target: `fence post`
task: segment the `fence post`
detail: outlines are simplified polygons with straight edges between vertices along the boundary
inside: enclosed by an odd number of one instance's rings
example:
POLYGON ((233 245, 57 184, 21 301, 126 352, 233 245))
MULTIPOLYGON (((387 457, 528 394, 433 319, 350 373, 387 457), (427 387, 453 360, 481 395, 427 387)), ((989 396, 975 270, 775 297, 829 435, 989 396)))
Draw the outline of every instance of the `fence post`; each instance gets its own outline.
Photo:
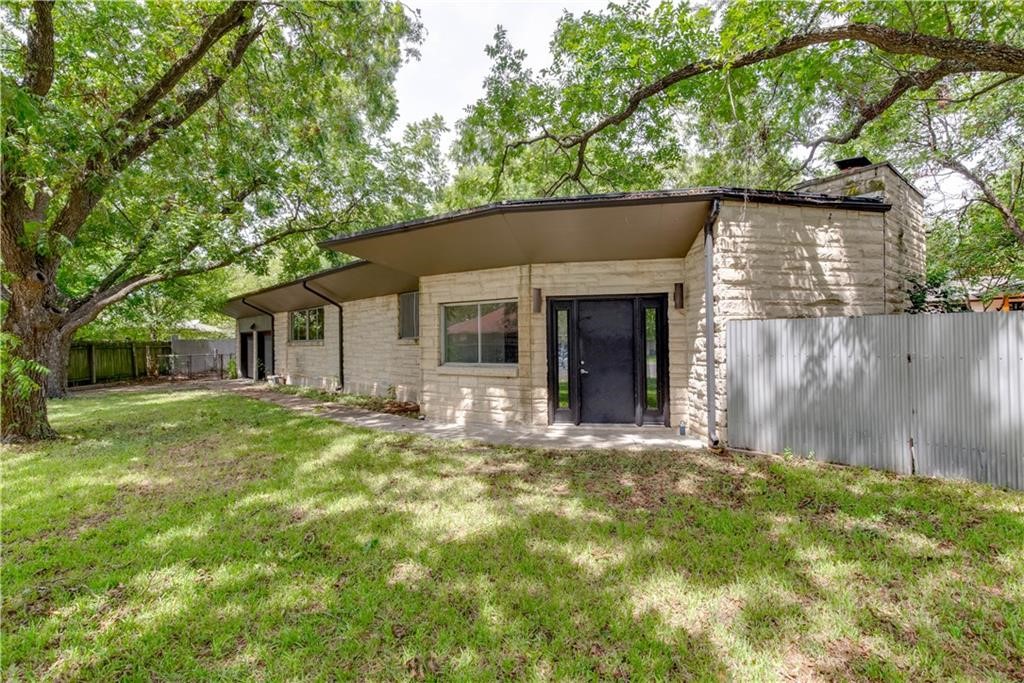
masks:
POLYGON ((90 384, 97 384, 97 375, 95 359, 95 346, 93 343, 89 343, 87 347, 87 357, 90 379, 90 384))
POLYGON ((186 366, 187 364, 187 375, 188 379, 192 379, 192 355, 188 354, 186 357, 187 361, 186 366))
POLYGON ((137 367, 136 352, 134 343, 133 341, 129 343, 129 347, 131 362, 131 374, 133 380, 137 377, 137 367))
POLYGON ((222 380, 224 378, 223 355, 224 354, 217 352, 218 368, 218 378, 222 380))

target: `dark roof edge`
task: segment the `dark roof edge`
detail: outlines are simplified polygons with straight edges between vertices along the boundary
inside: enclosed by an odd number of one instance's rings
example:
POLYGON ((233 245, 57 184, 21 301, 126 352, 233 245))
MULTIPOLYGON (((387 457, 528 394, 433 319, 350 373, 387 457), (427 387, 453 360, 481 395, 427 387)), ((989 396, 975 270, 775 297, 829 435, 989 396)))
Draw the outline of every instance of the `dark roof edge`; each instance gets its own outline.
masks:
POLYGON ((865 197, 845 197, 825 194, 738 188, 710 187, 638 192, 615 193, 553 198, 510 200, 407 221, 371 229, 348 235, 340 235, 318 243, 322 247, 329 248, 336 245, 384 235, 394 234, 427 227, 497 214, 507 213, 612 206, 623 206, 656 203, 708 201, 715 199, 815 207, 829 207, 853 210, 885 212, 892 206, 878 199, 865 197))
POLYGON ((863 171, 876 169, 883 167, 887 167, 902 180, 917 194, 923 199, 926 199, 926 195, 920 190, 902 173, 890 162, 885 161, 877 163, 853 168, 830 175, 801 182, 792 187, 793 191, 799 191, 801 188, 821 183, 829 182, 846 176, 855 174, 863 171))
POLYGON ((339 272, 370 264, 370 262, 365 260, 358 260, 353 262, 315 272, 309 275, 274 285, 251 291, 231 298, 225 301, 225 305, 234 301, 242 302, 243 299, 248 298, 279 289, 290 286, 298 285, 313 279, 339 272))

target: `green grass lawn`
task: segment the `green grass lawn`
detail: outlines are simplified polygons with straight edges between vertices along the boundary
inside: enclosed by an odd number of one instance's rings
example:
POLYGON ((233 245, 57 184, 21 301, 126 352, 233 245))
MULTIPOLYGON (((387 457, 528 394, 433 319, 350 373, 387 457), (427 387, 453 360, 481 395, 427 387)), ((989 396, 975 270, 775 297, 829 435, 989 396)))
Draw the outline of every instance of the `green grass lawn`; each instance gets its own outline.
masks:
POLYGON ((880 679, 1024 679, 1024 496, 977 485, 924 480, 776 458, 696 453, 563 453, 461 446, 351 428, 238 396, 198 392, 149 391, 85 396, 52 404, 53 422, 65 438, 46 447, 7 447, 2 453, 2 673, 4 680, 150 678, 550 679, 880 679))

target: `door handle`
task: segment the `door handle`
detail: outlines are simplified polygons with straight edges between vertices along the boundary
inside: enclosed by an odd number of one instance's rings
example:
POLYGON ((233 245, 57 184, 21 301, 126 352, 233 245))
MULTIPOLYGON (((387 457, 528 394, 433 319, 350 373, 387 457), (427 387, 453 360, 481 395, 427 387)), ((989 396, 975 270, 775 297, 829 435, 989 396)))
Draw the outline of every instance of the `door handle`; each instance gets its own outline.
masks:
POLYGON ((581 375, 585 375, 589 374, 589 371, 583 368, 580 369, 580 373, 581 375))

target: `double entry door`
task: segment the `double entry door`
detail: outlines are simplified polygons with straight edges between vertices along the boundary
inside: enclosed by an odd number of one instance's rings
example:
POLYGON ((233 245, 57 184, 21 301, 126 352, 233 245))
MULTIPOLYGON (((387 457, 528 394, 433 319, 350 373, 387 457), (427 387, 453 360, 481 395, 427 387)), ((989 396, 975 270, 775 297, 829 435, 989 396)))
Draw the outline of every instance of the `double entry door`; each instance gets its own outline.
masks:
POLYGON ((667 354, 666 295, 631 295, 613 297, 548 298, 548 317, 549 414, 553 422, 572 423, 666 424, 667 354))

